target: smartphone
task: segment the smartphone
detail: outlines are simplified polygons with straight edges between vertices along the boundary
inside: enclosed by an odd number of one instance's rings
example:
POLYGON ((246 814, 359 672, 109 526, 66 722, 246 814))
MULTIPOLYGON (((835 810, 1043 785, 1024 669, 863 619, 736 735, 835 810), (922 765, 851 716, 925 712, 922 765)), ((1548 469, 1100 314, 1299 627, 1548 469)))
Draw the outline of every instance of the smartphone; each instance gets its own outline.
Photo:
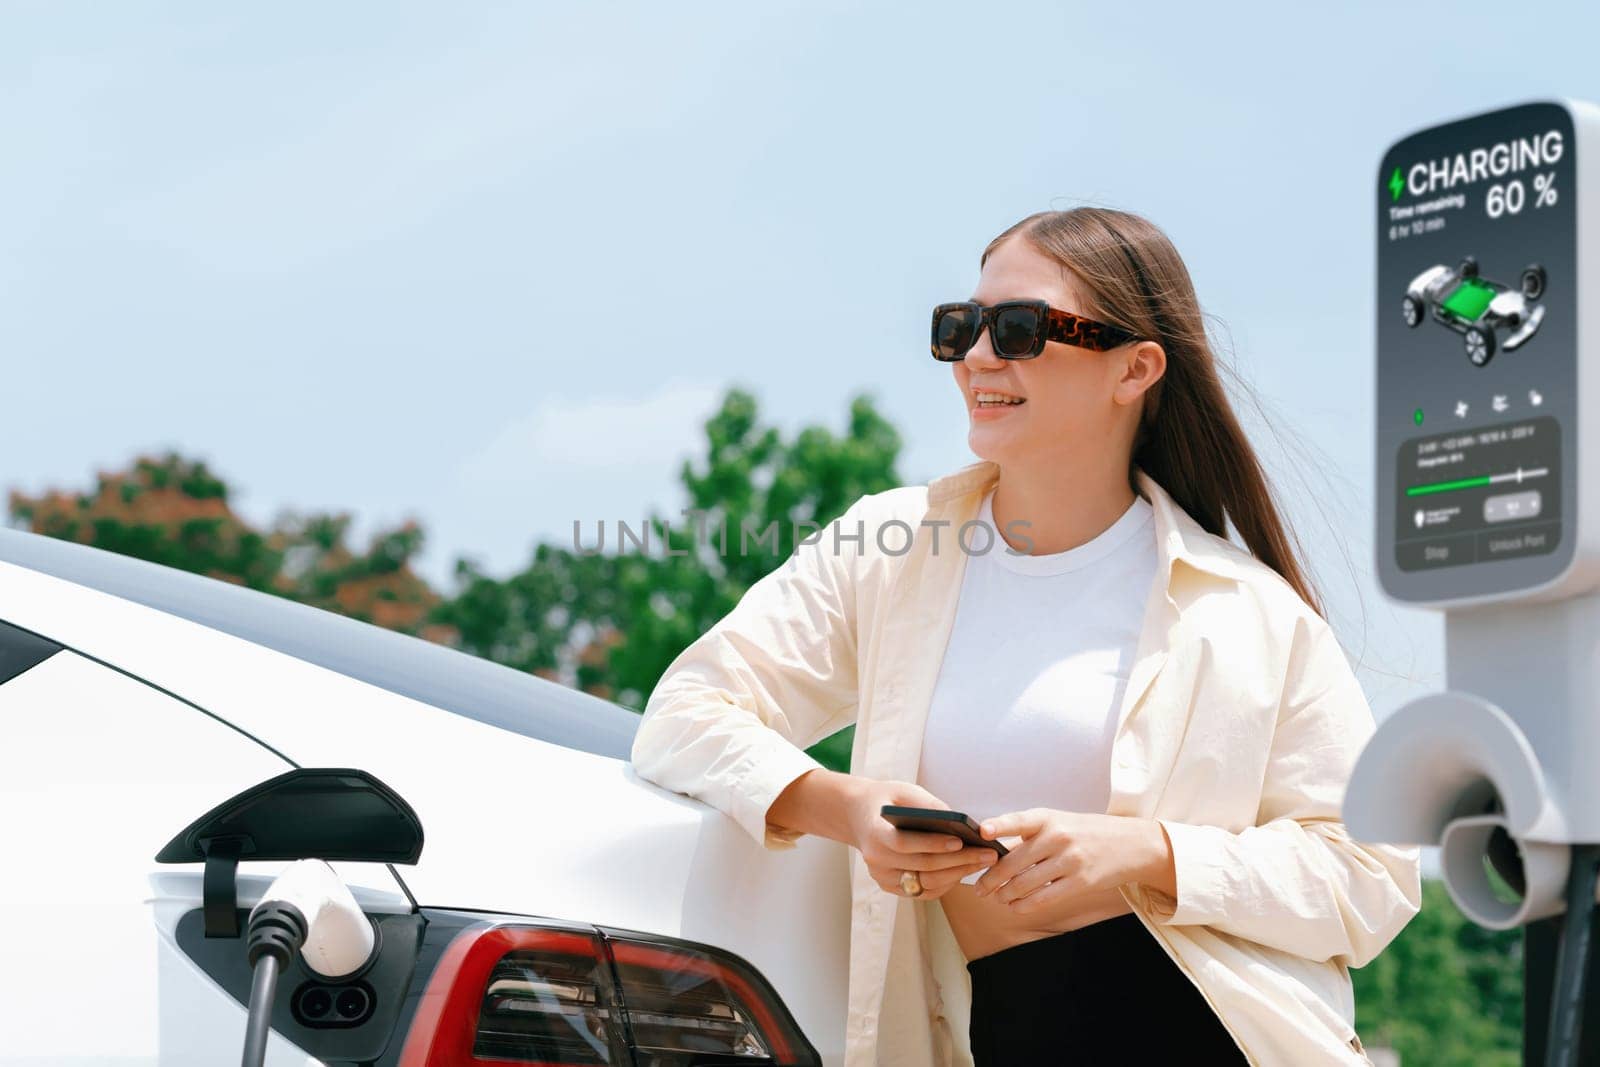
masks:
POLYGON ((978 823, 965 813, 948 810, 892 805, 884 805, 881 810, 882 816, 893 825, 902 830, 951 834, 970 845, 994 849, 1001 858, 1007 854, 1007 848, 997 840, 983 839, 978 823))

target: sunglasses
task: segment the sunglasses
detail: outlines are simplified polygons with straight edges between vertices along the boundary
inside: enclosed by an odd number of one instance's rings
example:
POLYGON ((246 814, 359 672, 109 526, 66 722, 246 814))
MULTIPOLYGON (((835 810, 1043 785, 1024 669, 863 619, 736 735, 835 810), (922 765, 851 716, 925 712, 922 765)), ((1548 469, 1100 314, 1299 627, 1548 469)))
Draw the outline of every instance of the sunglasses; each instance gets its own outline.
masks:
POLYGON ((995 353, 1005 360, 1034 359, 1041 354, 1047 341, 1055 341, 1097 351, 1104 351, 1138 339, 1138 335, 1122 327, 1100 322, 1050 307, 1045 300, 1011 300, 986 307, 971 301, 941 304, 935 307, 932 318, 931 353, 936 360, 947 362, 961 361, 987 326, 995 353))

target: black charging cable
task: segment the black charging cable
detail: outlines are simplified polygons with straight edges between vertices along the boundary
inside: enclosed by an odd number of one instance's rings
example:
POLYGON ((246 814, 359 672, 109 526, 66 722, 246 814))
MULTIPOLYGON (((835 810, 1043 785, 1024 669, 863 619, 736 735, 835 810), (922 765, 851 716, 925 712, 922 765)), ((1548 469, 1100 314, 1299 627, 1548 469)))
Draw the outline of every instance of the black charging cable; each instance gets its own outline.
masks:
POLYGON ((250 914, 247 931, 247 957, 253 973, 241 1067, 261 1067, 264 1059, 278 977, 304 945, 308 931, 306 920, 298 908, 286 902, 271 900, 260 903, 250 914))

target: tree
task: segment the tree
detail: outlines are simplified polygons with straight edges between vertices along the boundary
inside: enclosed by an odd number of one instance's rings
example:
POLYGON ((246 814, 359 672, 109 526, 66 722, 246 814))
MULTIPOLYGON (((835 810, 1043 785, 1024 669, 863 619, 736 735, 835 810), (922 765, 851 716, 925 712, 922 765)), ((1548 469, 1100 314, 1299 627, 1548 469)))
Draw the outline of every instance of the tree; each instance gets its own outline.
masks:
POLYGON ((1357 1012, 1356 1026, 1366 1044, 1396 1048, 1403 1064, 1419 1063, 1439 1067, 1512 1067, 1520 1062, 1522 1023, 1522 948, 1520 931, 1488 931, 1471 922, 1457 909, 1440 880, 1424 880, 1422 909, 1385 951, 1365 967, 1352 971, 1357 1012))
POLYGON ((272 530, 257 530, 230 509, 228 485, 202 461, 172 454, 138 457, 128 471, 100 471, 90 492, 49 490, 34 498, 13 489, 8 498, 9 519, 35 532, 178 568, 321 607, 396 630, 450 643, 454 636, 426 619, 440 598, 409 566, 422 544, 423 530, 412 520, 376 534, 365 552, 353 552, 346 543, 349 514, 281 515, 272 530))
MULTIPOLYGON (((528 568, 506 579, 495 579, 464 559, 456 564, 457 593, 434 610, 432 618, 459 631, 462 649, 524 669, 569 679, 578 687, 638 710, 673 659, 729 611, 753 583, 788 559, 799 539, 828 524, 861 496, 901 485, 895 469, 901 438, 865 396, 853 399, 844 436, 812 425, 787 442, 776 428, 761 426, 756 398, 735 388, 706 424, 707 454, 703 464, 687 462, 679 469, 686 500, 676 519, 652 512, 635 536, 657 548, 597 554, 540 543, 528 568)), ((852 730, 846 730, 812 749, 819 760, 836 769, 847 769, 852 730)))

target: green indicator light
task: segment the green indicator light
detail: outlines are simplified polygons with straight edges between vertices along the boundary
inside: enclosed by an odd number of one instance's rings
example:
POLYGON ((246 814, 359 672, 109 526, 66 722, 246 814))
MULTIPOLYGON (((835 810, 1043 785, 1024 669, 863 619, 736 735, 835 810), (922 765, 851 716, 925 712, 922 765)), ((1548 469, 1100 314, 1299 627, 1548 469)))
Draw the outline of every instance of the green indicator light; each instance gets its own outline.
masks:
POLYGON ((1477 477, 1411 487, 1406 490, 1406 496, 1417 496, 1465 488, 1484 486, 1491 484, 1491 479, 1488 475, 1477 477))
POLYGON ((1404 181, 1399 167, 1397 166, 1388 180, 1387 186, 1394 201, 1399 199, 1404 188, 1404 181))
POLYGON ((1419 426, 1424 422, 1424 414, 1422 409, 1419 407, 1415 409, 1413 416, 1414 423, 1419 426))

